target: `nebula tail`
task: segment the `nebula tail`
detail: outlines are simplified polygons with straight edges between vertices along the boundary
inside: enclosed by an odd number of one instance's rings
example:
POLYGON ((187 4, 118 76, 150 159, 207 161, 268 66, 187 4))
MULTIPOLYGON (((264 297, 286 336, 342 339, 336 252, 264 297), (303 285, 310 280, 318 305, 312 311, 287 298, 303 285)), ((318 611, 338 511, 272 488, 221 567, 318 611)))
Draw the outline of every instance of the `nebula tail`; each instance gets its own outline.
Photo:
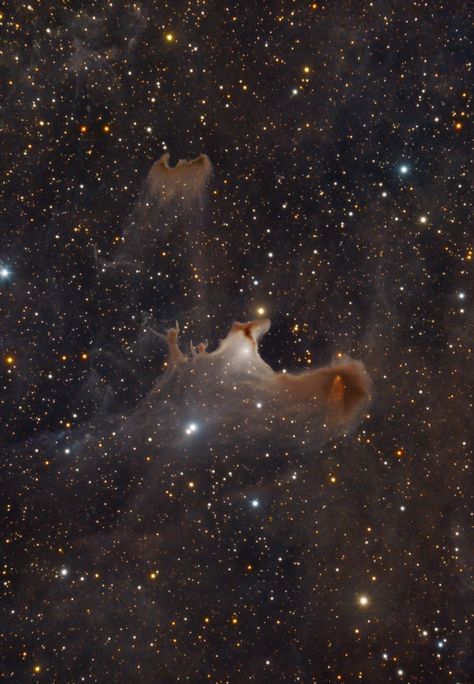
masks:
POLYGON ((370 380, 362 364, 354 361, 350 361, 346 363, 336 364, 328 367, 305 372, 298 374, 278 374, 278 382, 289 403, 290 407, 296 404, 313 405, 315 410, 324 413, 329 424, 336 425, 342 425, 351 421, 364 407, 368 403, 370 396, 370 380))

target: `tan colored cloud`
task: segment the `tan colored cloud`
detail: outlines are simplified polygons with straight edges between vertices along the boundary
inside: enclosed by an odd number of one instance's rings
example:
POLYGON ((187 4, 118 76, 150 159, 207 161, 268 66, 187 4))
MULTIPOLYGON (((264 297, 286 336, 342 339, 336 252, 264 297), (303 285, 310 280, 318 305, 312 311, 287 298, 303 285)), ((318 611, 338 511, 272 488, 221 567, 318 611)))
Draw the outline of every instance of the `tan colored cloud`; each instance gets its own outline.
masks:
POLYGON ((162 205, 166 205, 175 200, 189 204, 196 200, 202 203, 205 189, 212 172, 212 165, 208 156, 203 154, 192 160, 179 160, 175 167, 169 166, 170 153, 165 153, 152 166, 147 177, 146 184, 147 193, 158 200, 162 205))

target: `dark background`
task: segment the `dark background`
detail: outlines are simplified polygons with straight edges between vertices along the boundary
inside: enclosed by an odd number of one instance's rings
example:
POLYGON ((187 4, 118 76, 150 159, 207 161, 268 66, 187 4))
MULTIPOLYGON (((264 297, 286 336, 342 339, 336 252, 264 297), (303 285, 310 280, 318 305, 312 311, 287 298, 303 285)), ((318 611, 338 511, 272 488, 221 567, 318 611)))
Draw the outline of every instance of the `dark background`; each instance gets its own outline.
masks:
POLYGON ((472 466, 472 180, 472 17, 469 2, 151 2, 40 2, 6 4, 0 14, 1 145, 0 284, 2 375, 1 395, 4 618, 3 676, 12 681, 79 682, 470 682, 473 675, 472 466), (259 483, 260 505, 254 510, 225 475, 227 462, 239 464, 239 444, 218 454, 190 454, 185 468, 170 448, 150 463, 141 443, 116 444, 103 455, 99 444, 150 389, 163 367, 164 349, 146 329, 150 320, 158 331, 178 318, 186 341, 208 338, 213 347, 234 320, 254 319, 260 306, 273 321, 262 345, 262 356, 277 370, 326 364, 338 350, 363 360, 375 383, 369 416, 354 432, 310 455, 286 451, 281 475, 258 460, 261 443, 255 443, 255 472, 248 466, 248 477, 259 483), (151 164, 168 150, 173 163, 207 153, 215 168, 202 205, 143 211, 143 186, 151 164), (124 236, 133 235, 141 255, 138 269, 113 265, 124 236), (168 476, 175 486, 173 504, 158 503, 168 476), (213 515, 205 520, 200 512, 211 502, 213 515))

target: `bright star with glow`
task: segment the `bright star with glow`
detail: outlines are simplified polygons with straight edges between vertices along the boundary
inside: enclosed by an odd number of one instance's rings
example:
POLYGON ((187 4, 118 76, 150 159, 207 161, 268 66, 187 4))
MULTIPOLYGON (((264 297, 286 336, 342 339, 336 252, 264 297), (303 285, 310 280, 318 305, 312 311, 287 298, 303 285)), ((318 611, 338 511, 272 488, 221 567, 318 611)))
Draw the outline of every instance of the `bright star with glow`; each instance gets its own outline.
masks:
POLYGON ((0 276, 3 278, 7 278, 10 274, 9 268, 3 267, 0 270, 0 276))
POLYGON ((402 165, 401 165, 399 169, 401 174, 405 175, 409 172, 409 168, 408 165, 404 164, 402 165))
POLYGON ((253 499, 251 502, 252 507, 257 508, 260 504, 259 500, 257 499, 253 499))

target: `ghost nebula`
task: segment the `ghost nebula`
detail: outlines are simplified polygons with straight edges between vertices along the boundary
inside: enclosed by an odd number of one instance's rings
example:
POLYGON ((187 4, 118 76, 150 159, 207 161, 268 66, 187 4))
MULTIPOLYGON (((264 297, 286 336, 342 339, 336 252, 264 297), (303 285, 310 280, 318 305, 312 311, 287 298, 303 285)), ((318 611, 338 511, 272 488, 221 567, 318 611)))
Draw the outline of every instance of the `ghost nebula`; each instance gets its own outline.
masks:
POLYGON ((197 200, 202 203, 204 190, 212 172, 212 165, 208 156, 203 154, 192 160, 179 160, 174 168, 169 166, 170 155, 166 153, 154 163, 149 172, 146 181, 146 189, 149 196, 157 199, 161 205, 165 206, 174 200, 178 200, 187 204, 197 200))
POLYGON ((242 439, 260 442, 263 438, 278 447, 285 447, 292 443, 312 447, 321 445, 353 425, 369 401, 370 381, 363 365, 346 357, 328 366, 295 374, 274 371, 261 357, 258 350, 258 341, 270 328, 270 320, 259 320, 247 323, 234 323, 227 337, 210 353, 203 343, 196 350, 191 344, 190 355, 184 354, 178 344, 179 327, 169 329, 164 336, 168 349, 167 371, 158 381, 146 403, 165 406, 168 416, 162 423, 171 428, 170 443, 182 443, 190 433, 194 435, 202 431, 207 444, 242 443, 242 439), (194 428, 185 430, 190 424, 194 428))
MULTIPOLYGON (((184 355, 178 344, 179 327, 169 329, 165 337, 168 347, 168 364, 166 372, 157 379, 152 390, 124 419, 120 432, 132 441, 146 434, 164 450, 183 446, 186 451, 200 457, 206 447, 227 445, 231 448, 250 447, 245 453, 256 453, 255 445, 287 448, 294 444, 312 450, 353 426, 369 399, 370 380, 362 364, 345 358, 327 367, 294 374, 276 372, 260 357, 257 341, 269 330, 270 321, 259 320, 248 323, 234 323, 227 337, 210 353, 203 344, 184 355)), ((169 166, 170 155, 166 152, 150 169, 134 220, 124 237, 119 261, 132 263, 134 269, 137 261, 151 267, 153 255, 161 255, 164 240, 173 239, 183 257, 194 269, 187 274, 192 278, 195 268, 200 273, 211 273, 214 254, 205 255, 204 247, 211 240, 201 224, 203 212, 194 210, 203 204, 204 192, 212 171, 212 164, 205 153, 193 160, 180 160, 174 168, 169 166)), ((198 297, 197 308, 208 307, 211 293, 204 291, 198 297)), ((226 269, 219 260, 216 273, 221 277, 226 269)))

